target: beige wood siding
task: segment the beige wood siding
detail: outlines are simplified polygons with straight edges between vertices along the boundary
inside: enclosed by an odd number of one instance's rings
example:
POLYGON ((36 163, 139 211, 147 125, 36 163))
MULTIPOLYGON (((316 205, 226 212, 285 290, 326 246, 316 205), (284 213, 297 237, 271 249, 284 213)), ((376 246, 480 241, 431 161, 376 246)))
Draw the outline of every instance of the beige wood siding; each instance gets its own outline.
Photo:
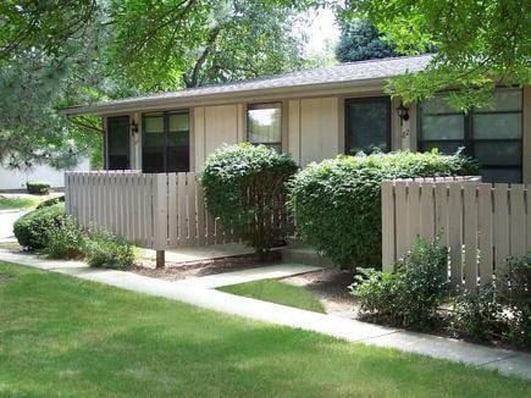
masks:
POLYGON ((328 98, 304 99, 300 101, 300 164, 303 166, 313 161, 320 161, 327 158, 333 158, 342 151, 339 147, 339 101, 337 97, 330 97, 328 98))
POLYGON ((240 142, 244 139, 244 113, 242 104, 204 107, 197 107, 193 109, 193 138, 195 171, 199 171, 207 157, 213 152, 224 144, 232 144, 240 142))

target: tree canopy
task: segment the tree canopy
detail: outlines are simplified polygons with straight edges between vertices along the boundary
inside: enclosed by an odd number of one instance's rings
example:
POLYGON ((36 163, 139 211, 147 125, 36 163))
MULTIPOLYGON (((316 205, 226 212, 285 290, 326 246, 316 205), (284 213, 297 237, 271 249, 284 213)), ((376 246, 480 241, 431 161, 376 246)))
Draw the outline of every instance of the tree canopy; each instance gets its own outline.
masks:
POLYGON ((428 97, 437 91, 453 87, 462 88, 449 97, 451 103, 458 108, 467 109, 473 106, 490 102, 494 88, 497 84, 512 85, 523 85, 529 83, 531 74, 529 64, 531 49, 531 14, 528 0, 455 0, 450 2, 425 0, 358 0, 349 2, 343 12, 349 17, 362 15, 370 20, 401 53, 416 54, 426 51, 431 45, 439 49, 427 71, 416 75, 408 75, 392 80, 389 88, 392 93, 399 94, 409 102, 428 97))
POLYGON ((303 36, 293 31, 292 26, 300 11, 318 2, 307 0, 255 0, 170 0, 155 2, 148 0, 5 0, 0 6, 0 88, 2 92, 0 120, 0 162, 11 167, 29 166, 43 161, 55 166, 65 166, 88 147, 97 147, 95 137, 101 137, 101 129, 96 120, 86 119, 74 125, 58 112, 59 107, 127 96, 135 94, 191 87, 282 72, 300 68, 303 63, 301 47, 303 36))
POLYGON ((367 21, 362 19, 355 19, 352 21, 341 22, 341 35, 335 51, 336 57, 339 62, 349 62, 390 57, 404 54, 397 52, 394 45, 385 40, 378 30, 367 21))

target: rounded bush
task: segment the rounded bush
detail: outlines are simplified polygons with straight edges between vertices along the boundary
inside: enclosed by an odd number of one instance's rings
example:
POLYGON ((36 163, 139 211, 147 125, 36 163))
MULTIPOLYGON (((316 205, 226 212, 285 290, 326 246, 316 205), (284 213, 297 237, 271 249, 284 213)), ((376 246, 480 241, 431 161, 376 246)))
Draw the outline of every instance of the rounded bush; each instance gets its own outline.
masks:
POLYGON ((54 228, 63 225, 66 221, 67 217, 65 211, 64 203, 61 203, 35 210, 28 213, 17 220, 14 225, 14 233, 20 245, 29 250, 40 250, 47 246, 49 239, 49 232, 54 228))
POLYGON ((51 187, 49 183, 45 182, 37 181, 30 181, 26 183, 26 185, 28 193, 38 195, 46 195, 48 194, 51 187))
POLYGON ((222 147, 211 155, 206 161, 201 179, 208 209, 211 214, 220 219, 221 223, 226 230, 231 230, 250 246, 255 248, 260 253, 268 250, 278 242, 284 239, 288 229, 285 214, 286 182, 293 176, 297 169, 295 162, 287 155, 278 152, 274 149, 263 145, 256 146, 246 143, 222 147))
POLYGON ((60 203, 64 203, 65 201, 65 196, 63 195, 61 196, 60 196, 48 199, 41 202, 36 208, 37 209, 39 209, 50 206, 60 203))
POLYGON ((65 259, 78 259, 84 257, 84 253, 87 239, 86 235, 75 221, 68 215, 63 224, 51 227, 47 232, 48 236, 47 246, 43 249, 50 258, 65 259))
POLYGON ((474 161, 460 155, 444 156, 435 152, 423 153, 398 152, 387 154, 378 153, 369 155, 341 156, 334 159, 308 165, 305 169, 298 173, 290 183, 288 205, 294 216, 298 231, 306 242, 322 252, 335 263, 343 268, 350 268, 372 266, 381 269, 381 182, 388 179, 417 177, 467 175, 477 174, 477 166, 474 161))

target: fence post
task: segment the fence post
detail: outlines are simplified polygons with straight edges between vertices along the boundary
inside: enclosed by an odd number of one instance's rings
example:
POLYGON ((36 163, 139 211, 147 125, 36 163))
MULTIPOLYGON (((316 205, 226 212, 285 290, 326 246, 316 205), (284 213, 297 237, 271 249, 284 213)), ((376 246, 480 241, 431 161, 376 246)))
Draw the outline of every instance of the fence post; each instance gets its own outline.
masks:
POLYGON ((154 230, 154 248, 156 251, 156 268, 163 268, 165 264, 165 257, 164 252, 167 247, 168 233, 168 176, 165 174, 156 174, 154 180, 152 202, 152 210, 154 230))
POLYGON ((395 237, 396 229, 394 213, 395 206, 394 206, 393 183, 392 181, 384 181, 382 184, 382 249, 382 270, 388 272, 392 272, 395 259, 395 237))

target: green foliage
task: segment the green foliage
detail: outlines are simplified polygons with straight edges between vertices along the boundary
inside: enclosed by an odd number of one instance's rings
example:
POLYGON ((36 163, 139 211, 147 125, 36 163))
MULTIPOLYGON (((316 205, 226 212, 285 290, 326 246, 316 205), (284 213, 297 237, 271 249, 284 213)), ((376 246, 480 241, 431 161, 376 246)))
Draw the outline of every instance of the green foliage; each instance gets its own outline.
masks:
POLYGON ((427 71, 416 75, 409 74, 392 80, 389 87, 392 93, 403 97, 406 102, 418 101, 431 96, 435 92, 452 87, 462 87, 461 93, 450 98, 453 105, 462 109, 468 109, 491 102, 493 98, 493 93, 495 85, 526 85, 531 81, 531 70, 529 66, 531 27, 529 20, 529 2, 525 0, 491 0, 487 2, 472 0, 438 1, 382 0, 362 0, 349 2, 346 8, 347 18, 361 13, 366 16, 387 39, 396 46, 398 51, 413 54, 424 52, 432 46, 437 47, 438 51, 427 71))
POLYGON ((49 183, 45 182, 37 181, 30 181, 26 183, 26 185, 28 193, 32 194, 41 195, 45 195, 49 194, 50 187, 51 187, 49 183))
POLYGON ((335 51, 338 62, 350 62, 390 57, 404 54, 396 52, 395 46, 385 40, 375 27, 365 20, 357 19, 351 22, 343 23, 341 27, 341 35, 335 51))
POLYGON ((367 269, 359 269, 360 274, 355 276, 356 281, 351 287, 353 295, 359 299, 361 306, 361 314, 368 318, 384 324, 400 327, 420 329, 420 330, 432 328, 438 319, 437 310, 447 294, 447 282, 448 252, 447 248, 439 246, 438 241, 430 242, 418 240, 408 254, 396 264, 396 269, 394 273, 389 273, 367 269))
POLYGON ((84 257, 86 242, 86 236, 75 221, 68 215, 62 224, 51 226, 46 232, 48 240, 44 251, 50 258, 63 259, 79 259, 84 257))
POLYGON ((398 178, 464 175, 477 174, 477 166, 475 162, 458 154, 449 156, 443 156, 434 151, 430 153, 419 153, 401 152, 386 154, 377 153, 366 156, 340 156, 332 160, 326 160, 318 164, 311 164, 297 174, 290 184, 288 204, 294 216, 298 230, 306 242, 321 251, 335 263, 343 267, 354 267, 373 266, 381 263, 381 181, 398 178))
POLYGON ((460 336, 480 341, 503 341, 515 346, 531 348, 531 254, 526 258, 508 258, 507 263, 507 272, 498 279, 473 291, 467 291, 457 295, 454 301, 451 322, 453 332, 460 336))
POLYGON ((89 266, 99 268, 108 268, 112 269, 125 270, 134 265, 135 257, 133 246, 125 240, 112 234, 103 232, 91 233, 90 238, 86 244, 86 248, 85 253, 89 266))
POLYGON ((277 242, 285 237, 287 227, 286 223, 272 218, 283 213, 286 190, 285 184, 298 168, 290 157, 264 145, 255 146, 247 143, 222 147, 210 156, 205 163, 201 179, 208 209, 214 216, 219 217, 224 228, 228 230, 233 230, 245 242, 260 252, 268 251, 277 242))
POLYGON ((49 238, 48 230, 63 225, 66 221, 66 217, 63 203, 32 211, 23 216, 16 221, 14 225, 14 233, 20 245, 29 250, 37 250, 45 248, 48 244, 49 238))
POLYGON ((41 202, 36 208, 36 209, 40 209, 58 204, 59 203, 64 203, 65 201, 65 196, 63 195, 61 196, 60 196, 48 199, 41 202))

